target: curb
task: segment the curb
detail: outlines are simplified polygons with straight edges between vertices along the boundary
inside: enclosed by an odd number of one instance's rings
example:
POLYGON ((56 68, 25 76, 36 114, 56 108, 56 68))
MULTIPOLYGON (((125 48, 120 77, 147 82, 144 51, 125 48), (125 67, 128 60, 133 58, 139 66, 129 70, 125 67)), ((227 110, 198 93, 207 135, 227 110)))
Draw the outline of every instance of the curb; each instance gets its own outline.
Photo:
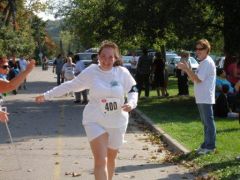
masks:
POLYGON ((170 135, 165 132, 159 127, 153 123, 153 121, 142 112, 139 110, 134 108, 133 113, 136 114, 144 123, 145 124, 150 127, 153 132, 159 135, 161 135, 162 139, 162 141, 168 144, 168 148, 172 151, 177 153, 181 153, 186 154, 191 153, 189 152, 191 151, 186 148, 175 139, 170 136, 170 135))

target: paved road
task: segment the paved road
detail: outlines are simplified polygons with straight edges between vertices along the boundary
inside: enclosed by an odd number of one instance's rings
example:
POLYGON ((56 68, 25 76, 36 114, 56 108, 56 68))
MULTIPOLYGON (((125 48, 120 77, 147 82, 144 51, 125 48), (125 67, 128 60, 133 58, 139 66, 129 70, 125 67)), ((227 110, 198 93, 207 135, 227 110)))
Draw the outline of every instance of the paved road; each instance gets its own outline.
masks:
MULTIPOLYGON (((28 80, 27 90, 22 90, 16 95, 8 95, 6 98, 6 104, 10 113, 10 120, 9 127, 13 136, 16 152, 13 147, 9 142, 8 134, 4 125, 0 123, 0 180, 64 180, 72 179, 91 180, 95 178, 92 173, 93 159, 87 139, 83 128, 81 124, 82 117, 83 105, 78 105, 73 103, 73 97, 68 96, 57 98, 52 101, 39 105, 34 102, 34 97, 39 94, 56 85, 56 76, 52 74, 50 69, 47 71, 43 71, 39 68, 35 68, 28 80), (75 177, 71 176, 72 171, 81 176, 75 177)), ((190 171, 182 166, 162 162, 169 152, 165 150, 162 144, 152 144, 149 140, 149 136, 139 128, 142 125, 136 124, 135 120, 131 117, 126 138, 127 142, 120 150, 117 162, 116 173, 114 179, 118 180, 131 179, 141 180, 180 179, 194 179, 190 171)))

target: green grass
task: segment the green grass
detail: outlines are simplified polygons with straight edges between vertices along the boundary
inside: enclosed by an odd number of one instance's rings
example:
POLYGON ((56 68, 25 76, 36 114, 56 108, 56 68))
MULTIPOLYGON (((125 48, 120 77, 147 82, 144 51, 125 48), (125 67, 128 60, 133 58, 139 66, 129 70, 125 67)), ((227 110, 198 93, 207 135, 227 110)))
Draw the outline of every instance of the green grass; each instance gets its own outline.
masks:
MULTIPOLYGON (((191 150, 197 149, 203 140, 203 129, 196 104, 193 95, 193 88, 191 83, 190 90, 190 97, 179 97, 175 95, 178 94, 176 78, 170 78, 169 85, 169 91, 170 97, 166 98, 157 98, 154 90, 150 92, 150 99, 139 100, 138 108, 148 116, 166 132, 186 147, 191 150)), ((201 170, 210 172, 220 179, 240 179, 240 161, 235 160, 236 156, 240 154, 240 126, 238 119, 220 118, 215 118, 217 133, 217 149, 216 153, 203 156, 195 156, 191 154, 185 157, 185 160, 190 160, 197 164, 201 170)))

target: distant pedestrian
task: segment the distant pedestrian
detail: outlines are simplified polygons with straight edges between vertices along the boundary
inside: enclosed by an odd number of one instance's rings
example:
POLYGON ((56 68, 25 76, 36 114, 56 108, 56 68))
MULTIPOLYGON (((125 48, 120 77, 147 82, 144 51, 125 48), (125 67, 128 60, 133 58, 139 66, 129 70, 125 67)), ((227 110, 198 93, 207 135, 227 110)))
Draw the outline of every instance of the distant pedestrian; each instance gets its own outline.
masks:
POLYGON ((199 66, 195 74, 188 65, 187 62, 179 62, 177 66, 180 69, 186 72, 191 80, 194 82, 194 92, 201 119, 204 126, 204 141, 201 145, 197 150, 197 154, 206 154, 214 151, 216 147, 216 131, 214 119, 213 108, 213 104, 215 104, 215 88, 216 74, 216 70, 215 63, 209 55, 211 48, 210 44, 207 39, 202 39, 196 42, 196 49, 195 47, 197 57, 200 61, 199 66))
POLYGON ((141 96, 141 92, 144 88, 145 92, 145 97, 147 98, 149 97, 150 85, 150 77, 152 62, 152 58, 147 54, 148 52, 146 48, 143 48, 142 50, 143 54, 144 55, 140 56, 138 61, 137 68, 136 81, 137 79, 137 85, 139 93, 139 97, 141 96))
POLYGON ((64 78, 62 76, 62 68, 64 63, 65 63, 63 58, 61 54, 60 53, 54 61, 53 64, 53 70, 52 68, 53 73, 55 72, 57 76, 57 85, 59 85, 64 82, 64 78))
MULTIPOLYGON (((21 72, 25 71, 28 63, 26 59, 22 56, 21 56, 19 60, 19 62, 20 72, 21 72)), ((26 86, 27 79, 25 77, 24 83, 23 81, 22 85, 19 86, 19 88, 20 90, 23 86, 23 90, 24 89, 28 88, 26 86)))
POLYGON ((74 79, 75 76, 74 75, 75 64, 73 62, 71 57, 67 57, 66 60, 66 64, 65 62, 62 68, 62 74, 63 76, 65 81, 69 81, 73 79, 74 79))
MULTIPOLYGON (((19 74, 20 70, 19 63, 16 59, 16 57, 14 54, 11 59, 9 61, 9 66, 10 70, 8 76, 8 80, 10 80, 14 78, 19 74)), ((17 93, 17 89, 16 89, 11 92, 16 95, 17 93)))
MULTIPOLYGON (((178 95, 189 95, 189 90, 188 77, 187 73, 182 70, 177 68, 176 71, 178 82, 178 95)), ((188 64, 189 68, 191 68, 189 60, 190 54, 190 53, 186 51, 182 51, 180 54, 181 57, 180 62, 186 62, 188 64)))
POLYGON ((160 52, 156 52, 154 61, 152 67, 152 71, 154 75, 154 84, 157 91, 157 94, 159 98, 160 96, 160 90, 161 92, 161 96, 164 97, 166 96, 165 83, 164 85, 165 73, 164 74, 165 67, 165 63, 161 53, 160 52))

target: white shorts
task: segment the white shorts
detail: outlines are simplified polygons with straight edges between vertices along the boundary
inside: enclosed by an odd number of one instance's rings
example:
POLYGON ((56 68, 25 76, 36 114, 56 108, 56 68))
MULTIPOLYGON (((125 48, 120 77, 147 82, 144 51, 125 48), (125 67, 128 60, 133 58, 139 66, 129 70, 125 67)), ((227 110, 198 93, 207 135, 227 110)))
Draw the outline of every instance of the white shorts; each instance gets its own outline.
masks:
POLYGON ((109 136, 108 141, 108 148, 113 149, 119 149, 121 145, 125 142, 124 140, 125 132, 126 134, 127 125, 123 126, 119 128, 105 128, 97 123, 91 123, 84 125, 85 130, 89 141, 90 142, 101 135, 107 132, 109 136))

